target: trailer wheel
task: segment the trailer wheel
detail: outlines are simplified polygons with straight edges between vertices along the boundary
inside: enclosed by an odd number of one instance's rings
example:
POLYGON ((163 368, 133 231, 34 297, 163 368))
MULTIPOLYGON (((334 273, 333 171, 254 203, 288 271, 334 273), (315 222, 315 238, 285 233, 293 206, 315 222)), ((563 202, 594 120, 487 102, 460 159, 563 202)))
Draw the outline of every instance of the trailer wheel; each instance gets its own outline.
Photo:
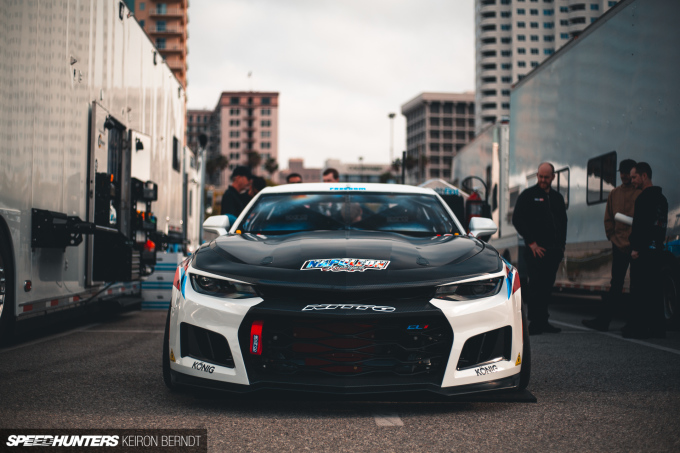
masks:
POLYGON ((14 274, 10 252, 10 246, 8 242, 2 234, 0 234, 0 344, 9 344, 14 335, 15 321, 14 274))
POLYGON ((171 375, 170 360, 169 339, 170 317, 170 310, 169 308, 166 321, 164 337, 163 342, 163 357, 162 361, 163 371, 163 379, 167 387, 172 391, 178 391, 177 385, 172 382, 171 375))
POLYGON ((517 390, 522 391, 526 389, 529 383, 531 374, 531 354, 530 337, 528 331, 528 323, 525 314, 525 305, 523 302, 522 307, 523 330, 522 334, 523 338, 523 348, 521 360, 520 381, 517 390))

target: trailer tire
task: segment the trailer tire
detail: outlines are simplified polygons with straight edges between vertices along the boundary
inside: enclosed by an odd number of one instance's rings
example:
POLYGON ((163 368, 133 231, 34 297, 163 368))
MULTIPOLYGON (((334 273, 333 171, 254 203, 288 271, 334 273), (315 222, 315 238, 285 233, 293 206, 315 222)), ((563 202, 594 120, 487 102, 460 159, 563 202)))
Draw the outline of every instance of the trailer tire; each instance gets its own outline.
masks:
POLYGON ((523 344, 521 360, 520 381, 517 390, 522 391, 526 389, 529 383, 531 374, 531 354, 530 337, 528 331, 528 323, 525 314, 525 305, 523 302, 522 307, 522 320, 523 330, 522 334, 523 340, 523 344))
POLYGON ((0 344, 9 344, 13 338, 16 324, 15 309, 15 292, 14 283, 15 281, 12 256, 11 252, 10 243, 5 237, 0 228, 0 299, 2 299, 2 304, 0 307, 0 344))
POLYGON ((172 382, 170 363, 169 337, 170 319, 170 308, 168 312, 165 325, 165 330, 163 342, 163 359, 162 363, 163 369, 163 379, 167 387, 172 391, 178 391, 177 385, 172 382))

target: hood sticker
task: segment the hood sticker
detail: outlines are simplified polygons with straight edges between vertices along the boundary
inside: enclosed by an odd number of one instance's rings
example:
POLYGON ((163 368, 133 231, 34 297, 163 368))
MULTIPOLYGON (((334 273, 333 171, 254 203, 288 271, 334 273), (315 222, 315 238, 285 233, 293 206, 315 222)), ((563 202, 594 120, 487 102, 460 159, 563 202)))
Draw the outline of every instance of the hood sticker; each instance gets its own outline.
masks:
POLYGON ((319 269, 323 271, 342 272, 363 272, 366 270, 383 270, 387 268, 390 262, 390 261, 366 259, 346 258, 339 258, 337 259, 320 259, 308 260, 302 265, 301 270, 308 270, 319 269))

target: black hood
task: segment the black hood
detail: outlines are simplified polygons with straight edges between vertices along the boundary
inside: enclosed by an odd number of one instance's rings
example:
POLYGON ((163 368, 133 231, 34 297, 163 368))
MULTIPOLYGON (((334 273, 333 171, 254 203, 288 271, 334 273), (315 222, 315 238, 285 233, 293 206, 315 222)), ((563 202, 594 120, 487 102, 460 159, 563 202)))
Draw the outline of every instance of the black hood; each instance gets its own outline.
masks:
POLYGON ((321 231, 269 236, 247 234, 222 236, 209 244, 200 248, 194 255, 192 265, 197 269, 259 285, 291 286, 330 290, 358 290, 436 285, 467 277, 496 272, 502 270, 502 262, 496 250, 476 239, 462 236, 414 237, 393 233, 347 230, 343 231, 321 231), (345 258, 390 261, 384 270, 367 269, 363 271, 343 272, 323 271, 319 269, 301 269, 308 260, 344 259, 345 258))

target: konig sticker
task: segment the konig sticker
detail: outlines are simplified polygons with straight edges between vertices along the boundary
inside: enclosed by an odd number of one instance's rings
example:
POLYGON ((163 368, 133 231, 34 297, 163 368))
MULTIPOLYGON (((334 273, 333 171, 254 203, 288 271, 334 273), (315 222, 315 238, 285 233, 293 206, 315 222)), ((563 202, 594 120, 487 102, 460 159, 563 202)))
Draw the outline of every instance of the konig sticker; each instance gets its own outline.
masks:
POLYGON ((343 258, 339 259, 320 259, 308 260, 302 265, 301 270, 312 270, 316 269, 324 271, 341 272, 363 272, 366 270, 383 270, 387 268, 390 262, 390 261, 367 259, 343 258))

